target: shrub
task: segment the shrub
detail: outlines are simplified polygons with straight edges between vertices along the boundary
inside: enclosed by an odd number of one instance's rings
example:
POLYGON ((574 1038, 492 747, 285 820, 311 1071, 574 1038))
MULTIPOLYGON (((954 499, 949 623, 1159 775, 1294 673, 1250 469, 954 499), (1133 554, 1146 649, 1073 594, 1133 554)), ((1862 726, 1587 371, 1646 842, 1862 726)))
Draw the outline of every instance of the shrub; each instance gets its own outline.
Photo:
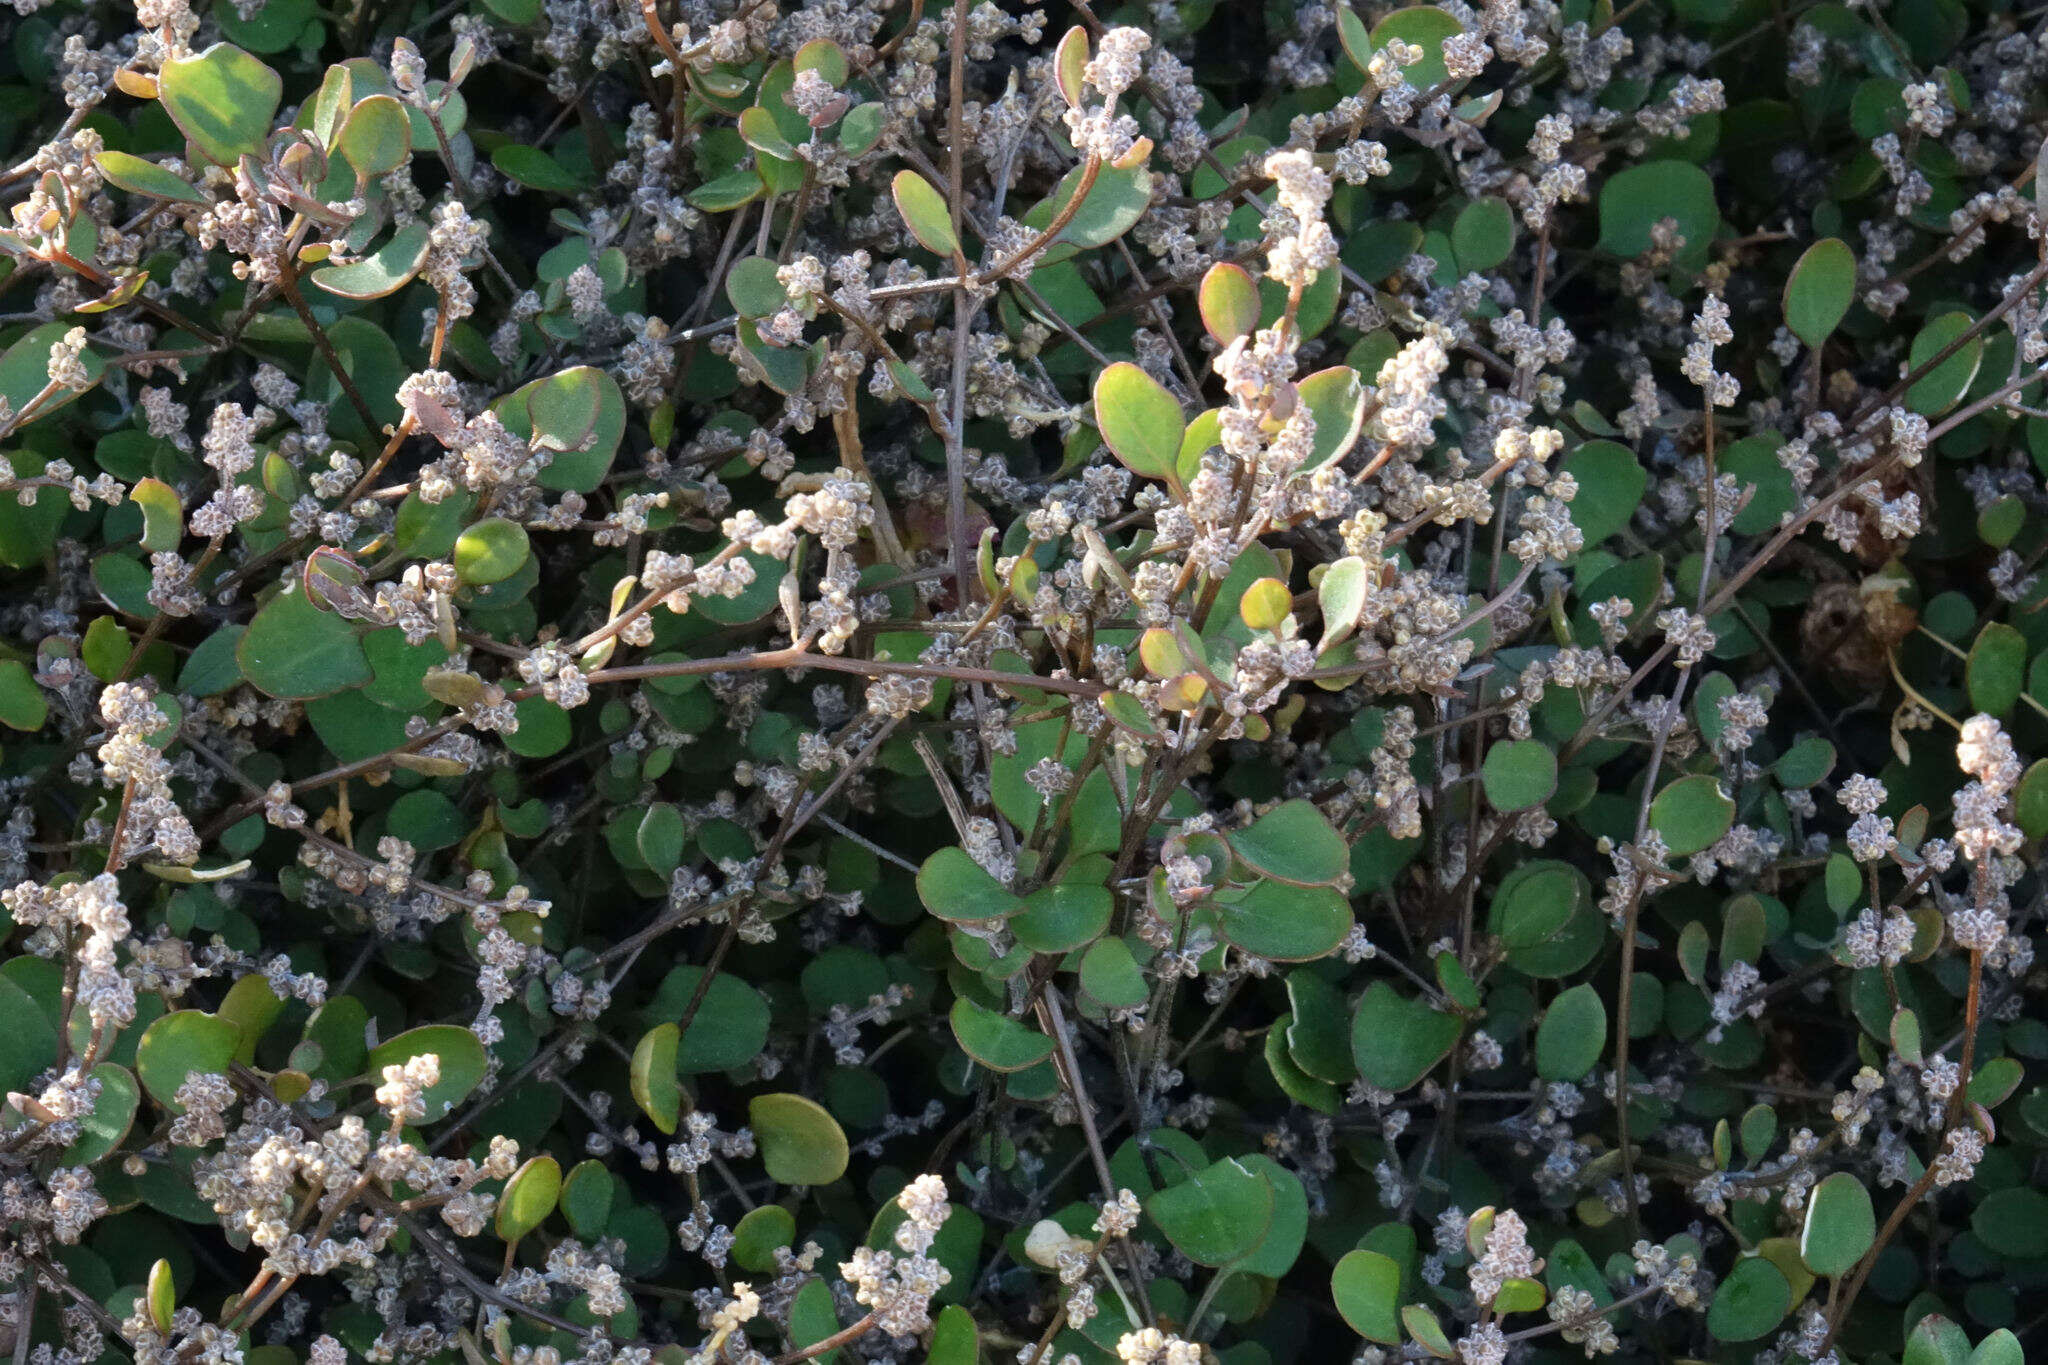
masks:
POLYGON ((0 57, 0 246, 0 725, 0 1347, 15 1362, 1083 1362, 1650 1360, 2019 1363, 2048 1272, 2038 852, 2048 831, 2048 595, 2040 17, 1985 0, 1149 4, 664 0, 232 0, 17 0, 0 57))

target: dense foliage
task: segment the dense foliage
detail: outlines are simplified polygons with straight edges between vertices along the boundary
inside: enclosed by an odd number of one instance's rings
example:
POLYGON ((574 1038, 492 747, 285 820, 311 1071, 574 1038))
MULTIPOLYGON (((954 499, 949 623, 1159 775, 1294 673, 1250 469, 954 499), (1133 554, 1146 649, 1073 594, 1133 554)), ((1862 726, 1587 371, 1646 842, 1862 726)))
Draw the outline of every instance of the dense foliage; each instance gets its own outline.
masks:
POLYGON ((630 0, 14 0, 0 36, 0 934, 0 1361, 698 1365, 1659 1360, 2015 1365, 2048 1316, 2048 1015, 2040 1008, 2048 765, 2048 463, 2048 15, 1999 0, 1282 1, 630 0))

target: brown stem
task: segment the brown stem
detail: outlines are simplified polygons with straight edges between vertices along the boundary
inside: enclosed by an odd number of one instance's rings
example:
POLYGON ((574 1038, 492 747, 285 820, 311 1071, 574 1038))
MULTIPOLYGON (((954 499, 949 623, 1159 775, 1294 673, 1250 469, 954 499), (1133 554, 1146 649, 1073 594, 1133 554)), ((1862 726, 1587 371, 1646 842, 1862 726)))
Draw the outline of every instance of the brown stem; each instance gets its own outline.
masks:
POLYGON ((368 403, 345 368, 331 341, 303 299, 295 276, 288 265, 279 280, 280 291, 311 335, 314 343, 358 414, 369 434, 374 437, 381 427, 368 403))

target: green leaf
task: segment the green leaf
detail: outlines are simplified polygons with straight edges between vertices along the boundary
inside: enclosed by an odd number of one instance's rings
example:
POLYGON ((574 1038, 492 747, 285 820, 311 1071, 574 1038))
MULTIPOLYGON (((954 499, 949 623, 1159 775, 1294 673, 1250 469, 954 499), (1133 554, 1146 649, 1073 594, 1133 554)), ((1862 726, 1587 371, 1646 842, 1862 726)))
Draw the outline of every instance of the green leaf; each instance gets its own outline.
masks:
POLYGON ((260 691, 279 699, 302 700, 328 696, 371 680, 372 671, 355 626, 344 618, 313 605, 302 592, 280 593, 256 613, 236 646, 236 658, 244 678, 260 691))
POLYGON ((182 177, 162 166, 125 152, 104 150, 95 154, 94 160, 102 176, 107 182, 131 193, 174 202, 205 204, 208 199, 182 177))
POLYGON ((1109 1008, 1131 1008, 1144 1003, 1149 997, 1149 986, 1128 944, 1122 938, 1108 937, 1093 943, 1083 956, 1079 970, 1080 987, 1090 998, 1109 1008))
POLYGON ((729 300, 741 316, 752 318, 765 317, 775 313, 789 301, 787 291, 777 277, 777 263, 770 257, 752 256, 735 263, 727 274, 726 291, 729 300))
POLYGON ((682 1099, 676 1063, 680 1032, 676 1022, 665 1022, 645 1033, 635 1047, 629 1063, 629 1088, 636 1102, 661 1133, 673 1135, 679 1123, 682 1099))
POLYGON ((1349 848, 1315 804, 1299 798, 1284 802, 1256 818, 1249 827, 1232 832, 1226 837, 1235 856, 1262 876, 1301 886, 1317 886, 1333 884, 1348 871, 1349 848))
POLYGON ((2025 684, 2028 646, 2026 637, 2013 627, 1997 621, 1984 625, 1970 651, 1965 670, 1966 687, 1973 710, 1996 716, 2006 715, 2017 703, 2025 684))
POLYGON ((1419 91, 1426 91, 1448 80, 1448 71, 1442 54, 1443 42, 1464 33, 1463 25, 1445 10, 1429 5, 1414 5, 1395 10, 1372 28, 1369 39, 1372 52, 1383 49, 1396 39, 1421 48, 1424 55, 1418 63, 1403 69, 1404 78, 1419 91))
POLYGON ((1580 983, 1557 996, 1544 1013, 1535 1038, 1535 1061, 1539 1076, 1550 1081, 1579 1081, 1593 1069, 1603 1055, 1608 1035, 1608 1013, 1600 995, 1591 983, 1580 983))
POLYGON ((593 492, 605 479, 625 431, 627 416, 623 393, 612 376, 592 366, 577 366, 534 381, 498 400, 492 407, 511 433, 558 452, 537 477, 540 485, 551 491, 593 492))
POLYGON ((516 1241, 542 1224, 555 1211, 562 1186, 562 1175, 559 1163, 553 1156, 542 1154, 529 1159, 509 1179, 500 1195, 495 1213, 495 1227, 499 1238, 509 1242, 516 1241))
POLYGON ((273 990, 265 977, 257 973, 250 973, 236 980, 223 999, 217 1011, 218 1016, 237 1027, 238 1039, 234 1060, 246 1065, 253 1064, 257 1044, 282 1010, 284 1002, 273 990))
POLYGON ((775 1250, 793 1245, 796 1232, 796 1223, 793 1214, 781 1205, 765 1204, 750 1210, 734 1225, 732 1258, 743 1269, 756 1272, 773 1272, 777 1267, 775 1250))
POLYGON ((892 196, 906 227, 920 244, 935 255, 951 258, 960 252, 960 243, 952 228, 950 212, 945 200, 931 184, 915 171, 902 170, 892 180, 892 196))
POLYGON ((1800 1244, 1800 1258, 1815 1275, 1833 1278, 1844 1275, 1859 1262, 1875 1241, 1876 1223, 1872 1199, 1865 1185, 1854 1175, 1846 1171, 1830 1174, 1810 1194, 1800 1244))
POLYGON ((558 1204, 572 1232, 581 1239, 589 1241, 602 1234, 609 1222, 615 1195, 615 1178, 601 1163, 593 1159, 581 1162, 568 1173, 559 1195, 558 1204))
POLYGON ((1463 1021, 1456 1016, 1439 1012, 1424 1001, 1407 999, 1386 981, 1374 981, 1361 1000, 1353 1022, 1352 1049, 1361 1076, 1376 1088, 1398 1093, 1416 1084, 1453 1049, 1463 1031, 1463 1021))
POLYGON ((574 195, 588 188, 581 179, 566 168, 560 161, 539 148, 517 144, 507 144, 496 148, 491 158, 494 167, 522 186, 544 193, 574 195))
MULTIPOLYGON (((1961 399, 1976 377, 1986 347, 1982 334, 1971 338, 1907 389, 1906 406, 1914 412, 1931 417, 1950 408, 1961 399)), ((1907 357, 1908 371, 1915 371, 1942 353, 1975 325, 1975 319, 1968 311, 1952 310, 1931 318, 1913 338, 1907 357)))
POLYGON ((0 976, 0 1092, 22 1089, 32 1084, 37 1076, 56 1062, 58 1035, 50 1017, 25 989, 5 976, 0 976))
POLYGON ((978 1327, 967 1309, 956 1303, 945 1307, 935 1318, 931 1341, 925 1356, 925 1365, 978 1365, 980 1354, 978 1327))
POLYGON ((1795 495, 1791 475, 1778 458, 1785 440, 1774 432, 1746 437, 1731 444, 1720 456, 1718 471, 1733 476, 1747 499, 1729 523, 1738 534, 1755 535, 1775 530, 1794 503, 1795 495))
MULTIPOLYGON (((831 1291, 823 1277, 814 1277, 807 1280, 791 1301, 789 1312, 789 1333, 792 1344, 801 1352, 834 1335, 841 1329, 831 1291)), ((836 1349, 822 1352, 807 1358, 816 1360, 819 1365, 838 1365, 842 1354, 836 1349)))
POLYGON ((231 169, 244 154, 259 156, 272 128, 282 93, 282 77, 259 59, 231 44, 218 42, 201 53, 164 61, 159 78, 159 102, 182 133, 208 158, 231 169))
MULTIPOLYGON (((1085 198, 1051 245, 1041 251, 1033 265, 1048 266, 1065 260, 1080 251, 1108 244, 1131 229, 1150 206, 1154 178, 1144 166, 1121 168, 1103 164, 1085 198)), ((1040 232, 1048 227, 1078 189, 1086 168, 1077 165, 1062 178, 1053 193, 1026 212, 1022 221, 1026 227, 1040 232)))
POLYGON ((1103 438, 1120 461, 1139 476, 1164 480, 1174 475, 1185 426, 1179 402, 1141 367, 1128 362, 1115 362, 1097 376, 1093 390, 1096 421, 1103 438))
POLYGON ((1666 786, 1651 803, 1650 822, 1673 856, 1684 857, 1697 853, 1718 841, 1732 825, 1735 811, 1734 801, 1724 793, 1717 777, 1701 774, 1678 778, 1666 786))
POLYGON ((1929 1314, 1921 1318, 1908 1337, 1902 1359, 1903 1365, 1964 1365, 1971 1347, 1967 1336, 1955 1322, 1937 1314, 1929 1314))
POLYGON ((1772 769, 1781 786, 1787 789, 1801 789, 1813 787, 1826 778, 1836 762, 1836 751, 1830 742, 1817 736, 1810 736, 1796 742, 1777 760, 1772 769))
POLYGON ((682 861, 688 840, 684 818, 678 808, 671 802, 653 802, 648 805, 635 832, 635 848, 647 865, 664 878, 671 877, 682 861))
POLYGON ((1269 1180, 1235 1159, 1224 1159, 1143 1201, 1145 1210, 1173 1246, 1201 1266, 1220 1267, 1238 1261, 1254 1249, 1266 1235, 1274 1213, 1275 1193, 1269 1180))
POLYGON ((341 130, 337 145, 360 178, 377 178, 388 174, 403 165, 411 150, 411 125, 404 106, 393 96, 380 93, 367 96, 355 104, 341 130))
POLYGON ((1359 1249, 1344 1254, 1332 1271, 1331 1288, 1337 1309, 1347 1324, 1361 1337, 1383 1345, 1398 1346, 1402 1339, 1399 1315, 1400 1265, 1392 1258, 1375 1251, 1359 1249))
POLYGON ((2018 786, 2014 799, 2015 815, 2021 829, 2029 839, 2037 839, 2048 834, 2048 759, 2038 760, 2027 768, 2018 786))
MULTIPOLYGON (((102 1062, 90 1071, 90 1079, 99 1086, 99 1093, 90 1114, 79 1117, 79 1134, 62 1154, 64 1164, 90 1166, 119 1147, 129 1134, 139 1106, 141 1091, 136 1079, 125 1067, 109 1062, 102 1062)), ((0 1041, 0 1084, 9 1084, 4 1056, 8 1043, 0 1041)), ((53 1032, 49 1040, 54 1051, 53 1032)))
POLYGON ((1315 372, 1297 383, 1297 397, 1313 417, 1316 427, 1309 454, 1296 475, 1305 475, 1344 458, 1363 429, 1368 392, 1357 370, 1341 365, 1315 372))
POLYGON ((1308 1075, 1294 1061, 1286 1045, 1282 1030, 1291 1025, 1291 1016, 1281 1015, 1268 1029, 1262 1042, 1262 1051, 1273 1080, 1287 1097, 1295 1103, 1324 1114, 1335 1115, 1341 1109, 1343 1094, 1337 1086, 1308 1075))
POLYGON ((1461 210, 1452 227, 1451 240, 1458 268, 1463 273, 1488 273, 1500 266, 1512 254, 1516 232, 1514 214, 1505 200, 1491 195, 1474 200, 1461 210))
POLYGON ((1410 1337, 1428 1354, 1441 1359, 1455 1359, 1458 1355, 1433 1311, 1421 1304, 1404 1305, 1401 1311, 1401 1320, 1410 1337))
POLYGON ((0 723, 16 731, 32 732, 40 729, 48 718, 48 700, 25 664, 18 660, 0 660, 0 723))
POLYGON ((1842 321, 1855 297, 1856 267, 1853 250, 1842 240, 1830 237, 1815 243, 1804 252, 1785 283, 1782 304, 1787 327, 1809 348, 1818 349, 1842 321))
POLYGON ((955 844, 935 851, 919 869, 916 880, 919 897, 927 910, 945 920, 956 922, 975 922, 1006 917, 1020 912, 1025 904, 955 844))
POLYGON ((1062 954, 1094 941, 1107 930, 1113 911, 1113 898, 1106 885, 1069 881, 1044 887, 1025 898, 1022 912, 1009 920, 1008 926, 1020 944, 1036 953, 1062 954))
POLYGON ((480 1085, 487 1069, 487 1059, 482 1045, 470 1028, 454 1025, 426 1025, 406 1031, 372 1049, 365 1063, 366 1075, 380 1083, 385 1067, 401 1066, 414 1057, 431 1053, 437 1057, 440 1079, 425 1092, 426 1113, 421 1122, 433 1122, 443 1117, 480 1085))
POLYGON ((530 540, 526 529, 517 522, 501 517, 491 517, 475 523, 460 534, 454 548, 454 565, 462 581, 473 586, 497 583, 510 577, 524 566, 531 554, 530 540))
POLYGON ((1276 962, 1298 962, 1319 959, 1335 951, 1351 931, 1354 921, 1347 897, 1327 886, 1305 886, 1263 879, 1244 892, 1222 892, 1216 898, 1219 930, 1227 941, 1253 956, 1276 962))
POLYGON ((1628 525, 1642 501, 1648 486, 1648 475, 1632 450, 1609 440, 1595 440, 1584 443, 1563 460, 1561 469, 1575 479, 1578 491, 1568 506, 1568 515, 1581 532, 1587 549, 1593 548, 1628 525))
POLYGON ((169 1259, 159 1258, 151 1267, 145 1287, 145 1295, 152 1324, 160 1332, 167 1334, 172 1330, 172 1320, 176 1307, 176 1293, 172 1267, 169 1259))
POLYGON ((381 298, 397 292, 411 282, 425 262, 429 243, 430 226, 423 218, 398 228, 387 242, 376 251, 360 260, 343 265, 323 267, 310 273, 311 282, 328 292, 340 297, 363 301, 381 298))
POLYGON ((1652 249, 1652 229, 1666 217, 1674 219, 1685 244, 1679 255, 1680 261, 1703 260, 1721 222, 1711 178, 1695 164, 1686 161, 1660 160, 1635 165, 1606 179, 1599 200, 1600 248, 1617 256, 1634 259, 1652 249))
MULTIPOLYGON (((771 1021, 770 1007, 763 994, 728 970, 714 974, 695 1015, 679 1043, 677 1066, 684 1075, 729 1070, 749 1064, 765 1045, 771 1021)), ((679 1021, 698 991, 705 969, 686 963, 667 973, 648 1008, 649 1017, 679 1021)))
POLYGON ((148 477, 136 482, 129 494, 130 500, 136 504, 143 516, 142 548, 153 553, 175 550, 181 542, 184 531, 183 506, 175 490, 160 479, 148 477))
POLYGON ((1259 322, 1261 303, 1257 285, 1240 265, 1225 261, 1211 266, 1199 286, 1198 305, 1206 329, 1219 344, 1225 345, 1254 331, 1259 322))
POLYGON ((137 1046, 136 1068, 140 1082, 151 1098, 175 1114, 184 1112, 174 1099, 178 1090, 193 1073, 225 1075, 230 1070, 241 1035, 235 1024, 214 1014, 196 1010, 182 1010, 163 1015, 146 1028, 137 1046))
POLYGON ((1017 1072, 1036 1065, 1051 1056, 1055 1045, 1052 1039, 1016 1019, 985 1007, 962 995, 955 999, 948 1018, 953 1032, 963 1050, 976 1062, 990 1070, 1001 1073, 1017 1072))
POLYGON ((1482 766, 1482 779, 1488 801, 1500 812, 1513 813, 1542 805, 1556 791, 1558 771, 1556 755, 1539 740, 1529 739, 1499 742, 1488 750, 1482 766))
POLYGON ((846 1136, 832 1116, 815 1102, 795 1094, 771 1093, 753 1097, 748 1106, 749 1123, 759 1145, 763 1164, 770 1178, 780 1184, 813 1186, 828 1185, 843 1176, 850 1156, 846 1136))
POLYGON ((1349 637, 1355 630, 1377 576, 1360 556, 1348 556, 1329 564, 1317 585, 1318 604, 1323 620, 1323 636, 1318 652, 1325 650, 1349 637))
POLYGON ((2036 1260, 2048 1256, 2048 1194, 2027 1186, 2014 1186, 1992 1192, 1978 1204, 1971 1217, 1971 1228, 1977 1238, 1999 1255, 2018 1260, 2036 1260))
POLYGON ((2020 1341, 2010 1329, 1999 1328, 1981 1340, 1968 1358, 1967 1365, 2024 1365, 2025 1355, 2020 1341))
POLYGON ((1743 1342, 1756 1340, 1774 1331, 1792 1307, 1791 1285, 1777 1267, 1759 1255, 1740 1260, 1715 1292, 1707 1314, 1707 1330, 1719 1342, 1743 1342))
POLYGON ((1349 1005, 1340 991, 1311 970, 1299 970, 1288 973, 1287 987, 1292 1019, 1285 1031, 1288 1052, 1298 1067, 1307 1075, 1336 1085, 1347 1085, 1358 1076, 1347 1032, 1349 1005))

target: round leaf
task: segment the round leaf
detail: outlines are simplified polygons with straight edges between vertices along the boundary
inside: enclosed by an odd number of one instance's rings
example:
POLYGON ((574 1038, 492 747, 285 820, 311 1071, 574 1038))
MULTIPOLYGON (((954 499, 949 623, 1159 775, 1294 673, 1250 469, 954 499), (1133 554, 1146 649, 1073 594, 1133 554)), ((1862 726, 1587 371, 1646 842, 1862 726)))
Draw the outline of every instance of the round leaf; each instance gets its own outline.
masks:
POLYGON ((1641 503, 1648 486, 1648 475, 1632 451, 1616 442, 1596 439, 1580 446, 1562 462, 1562 470, 1573 477, 1579 488, 1568 508, 1568 513, 1590 549, 1625 527, 1641 503))
POLYGON ((1652 802, 1650 822, 1673 856, 1685 857, 1701 851, 1717 842, 1732 826, 1735 810, 1734 801, 1724 793, 1717 778, 1702 774, 1679 778, 1665 787, 1652 802))
POLYGON ((410 1030, 383 1043, 369 1053, 365 1070, 373 1080, 381 1079, 385 1067, 404 1065, 411 1058, 431 1053, 437 1058, 440 1079, 426 1091, 424 1123, 440 1119, 472 1092, 483 1079, 488 1062, 482 1045, 470 1029, 454 1025, 427 1025, 410 1030))
POLYGON ((1492 271, 1507 260, 1513 249, 1515 238, 1515 218, 1507 202, 1497 197, 1489 196, 1474 201, 1461 210, 1452 228, 1451 240, 1459 271, 1466 273, 1484 273, 1492 271))
POLYGON ((743 1269, 756 1272, 773 1272, 777 1266, 775 1250, 793 1245, 797 1224, 790 1211, 777 1204, 765 1204, 750 1210, 733 1227, 732 1259, 743 1269))
POLYGON ((1535 1038, 1535 1058, 1538 1074, 1547 1081, 1579 1081, 1591 1071, 1604 1052, 1608 1030, 1607 1010, 1596 988, 1584 982, 1561 993, 1546 1010, 1535 1038))
POLYGON ((411 149, 410 122, 404 107, 391 94, 371 94, 355 104, 341 130, 337 146, 360 177, 373 178, 387 175, 403 164, 411 149))
POLYGON ((1175 1248, 1198 1264, 1215 1268, 1233 1263, 1252 1251, 1265 1236, 1273 1216, 1275 1193, 1269 1181, 1235 1159, 1225 1159, 1145 1200, 1144 1209, 1175 1248))
POLYGON ((1804 252, 1787 280, 1783 294, 1783 311, 1788 328, 1809 348, 1819 348, 1840 323, 1854 299, 1856 276, 1854 253, 1844 241, 1831 237, 1815 243, 1804 252))
POLYGON ((636 1102, 658 1130, 665 1134, 674 1134, 679 1123, 682 1095, 677 1073, 676 1061, 680 1032, 677 1023, 667 1022, 650 1029, 636 1045, 629 1064, 629 1088, 636 1102))
POLYGON ((1347 1324, 1362 1338, 1388 1346, 1399 1345, 1402 1339, 1399 1315, 1400 1266, 1394 1259, 1377 1251, 1360 1249, 1347 1252, 1336 1264, 1330 1281, 1335 1305, 1347 1324))
POLYGON ((217 43, 200 53, 165 61, 158 79, 160 104, 180 130, 206 157, 232 169, 242 155, 259 155, 270 131, 281 98, 282 80, 278 74, 259 59, 231 44, 217 43))
POLYGON ((1979 1240, 2002 1256, 2023 1260, 2036 1260, 2048 1256, 2048 1194, 2027 1186, 2014 1186, 1988 1194, 1971 1215, 1971 1229, 1979 1240))
POLYGON ((1386 981, 1375 981, 1365 992, 1353 1021, 1352 1050, 1362 1078, 1380 1089, 1399 1093, 1420 1081, 1454 1047, 1464 1028, 1459 1017, 1439 1012, 1424 1001, 1407 999, 1386 981))
POLYGON ((1807 1268, 1819 1275, 1834 1278, 1845 1274, 1859 1262, 1875 1241, 1876 1223, 1872 1198, 1863 1183, 1850 1172, 1837 1172, 1822 1180, 1809 1196, 1799 1253, 1807 1268))
POLYGON ((920 244, 935 255, 951 257, 959 253, 960 245, 952 227, 949 209, 944 199, 931 184, 915 171, 903 170, 892 181, 892 196, 905 225, 920 244))
POLYGON ((256 613, 235 649, 243 678, 262 692, 279 699, 302 700, 327 696, 369 681, 373 675, 355 626, 340 616, 314 606, 301 591, 278 595, 256 613))
POLYGON ((1096 378, 1093 391, 1097 424, 1104 440, 1122 463, 1141 476, 1166 480, 1175 470, 1185 425, 1179 403, 1157 380, 1137 365, 1119 361, 1105 368, 1096 378))
POLYGON ((1271 961, 1308 961, 1332 954, 1350 933, 1354 922, 1349 903, 1341 893, 1325 886, 1304 886, 1263 879, 1243 894, 1227 893, 1217 899, 1219 929, 1226 940, 1248 954, 1271 961))
POLYGON ((231 1067, 240 1038, 240 1030, 228 1020, 199 1010, 180 1010, 161 1016, 146 1029, 137 1046, 136 1067, 140 1082, 153 1099, 176 1114, 183 1111, 174 1099, 177 1091, 193 1073, 225 1075, 231 1067))
POLYGON ((1652 230, 1665 218, 1673 218, 1685 243, 1681 258, 1703 258, 1721 222, 1711 179, 1698 166, 1686 161, 1657 160, 1630 167, 1606 179, 1599 198, 1600 248, 1619 256, 1633 259, 1652 249, 1652 230))
MULTIPOLYGON (((1982 334, 1960 345, 1913 384, 1906 393, 1906 405, 1914 412, 1930 416, 1946 411, 1962 398, 1976 377, 1985 349, 1982 334)), ((1907 357, 1908 370, 1918 371, 1954 344, 1976 324, 1970 312, 1957 310, 1940 314, 1930 320, 1913 338, 1907 357)))
POLYGON ((1496 744, 1487 752, 1482 769, 1483 784, 1489 802, 1499 811, 1511 813, 1539 806, 1556 791, 1558 768, 1555 754, 1540 741, 1529 739, 1508 741, 1496 744))
POLYGON ((1740 1260, 1715 1292, 1707 1314, 1707 1329, 1718 1342, 1743 1342, 1756 1340, 1774 1331, 1791 1308, 1791 1285, 1774 1264, 1758 1255, 1740 1260))
POLYGON ((1227 835, 1232 850, 1241 861, 1263 876, 1297 885, 1310 886, 1333 884, 1348 871, 1349 849, 1321 811, 1312 803, 1301 798, 1284 802, 1257 818, 1250 826, 1227 835))
POLYGON ((530 538, 523 525, 505 518, 493 517, 478 522, 461 533, 454 548, 454 565, 462 581, 472 585, 486 585, 503 581, 523 567, 531 554, 530 538))
POLYGON ((1090 943, 1106 932, 1113 910, 1113 897, 1105 885, 1065 882, 1043 888, 1024 899, 1024 910, 1007 922, 1018 942, 1034 952, 1060 954, 1090 943))
POLYGON ((105 180, 119 188, 140 195, 175 202, 202 204, 208 202, 205 196, 183 178, 163 166, 125 152, 105 150, 96 154, 94 160, 105 180))
POLYGON ((537 1228, 555 1209, 562 1186, 561 1169, 554 1157, 543 1154, 529 1159, 509 1179, 499 1197, 495 1221, 497 1235, 506 1242, 515 1241, 537 1228))
POLYGON ((2024 687, 2027 668, 2027 638, 2018 630, 1999 621, 1984 625, 1970 651, 1965 670, 1965 684, 1973 710, 2002 717, 2016 705, 2024 687))
POLYGON ((1209 269, 1200 285, 1198 303, 1204 324, 1211 336, 1224 345, 1255 330, 1259 321, 1261 305, 1258 288, 1247 271, 1233 262, 1219 262, 1209 269))
POLYGON ((844 1174, 850 1157, 846 1136, 832 1116, 815 1102, 795 1094, 771 1093, 753 1097, 748 1106, 749 1123, 759 1145, 763 1164, 770 1178, 781 1184, 814 1186, 830 1184, 844 1174))
POLYGON ((1006 917, 1022 910, 1024 902, 1008 890, 956 844, 936 851, 920 867, 916 880, 919 897, 928 911, 948 921, 973 922, 1006 917))
POLYGON ((1021 1071, 1046 1060, 1052 1053, 1055 1044, 1052 1039, 1014 1018, 987 1008, 963 996, 955 1000, 949 1015, 952 1031, 963 1050, 978 1063, 991 1071, 1006 1073, 1021 1071))
POLYGON ((311 273, 311 282, 337 296, 357 300, 372 300, 393 294, 412 281, 425 261, 429 242, 430 225, 424 220, 416 220, 397 229, 385 244, 366 258, 343 265, 324 267, 311 273))

